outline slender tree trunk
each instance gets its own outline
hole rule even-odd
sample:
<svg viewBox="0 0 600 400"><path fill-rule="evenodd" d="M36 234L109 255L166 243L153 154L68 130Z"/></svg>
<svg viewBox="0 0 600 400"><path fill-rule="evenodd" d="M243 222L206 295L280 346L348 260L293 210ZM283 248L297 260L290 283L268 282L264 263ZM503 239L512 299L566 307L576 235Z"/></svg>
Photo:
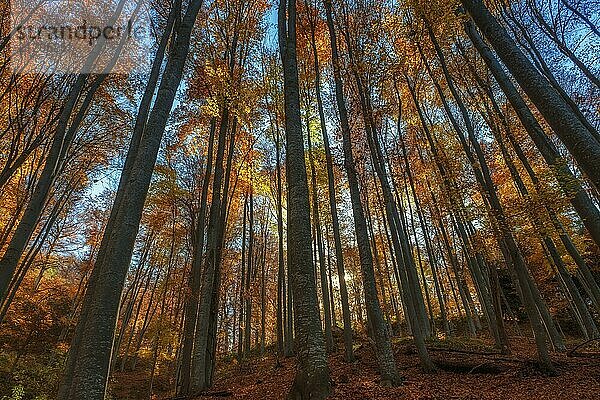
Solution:
<svg viewBox="0 0 600 400"><path fill-rule="evenodd" d="M253 280L254 272L253 268L254 260L254 206L253 195L252 191L249 195L249 205L248 222L249 228L248 239L247 272L245 283L245 309L244 313L245 317L244 330L244 354L246 358L248 357L251 349L251 334L252 312L252 304L251 281Z"/></svg>
<svg viewBox="0 0 600 400"><path fill-rule="evenodd" d="M265 258L267 242L267 239L266 228L263 237L263 247L261 259L261 287L260 291L261 295L261 324L260 343L261 341L260 352L261 356L264 356L265 352L266 340L266 263Z"/></svg>
<svg viewBox="0 0 600 400"><path fill-rule="evenodd" d="M213 158L214 142L216 127L216 120L214 117L211 121L206 165L201 193L200 208L196 216L192 244L193 255L189 280L189 294L186 302L182 354L178 388L178 393L185 396L189 394L192 362L193 347L196 328L196 322L200 297L200 293L202 278L202 257L204 252L205 224L208 199L208 191L211 179Z"/></svg>
<svg viewBox="0 0 600 400"><path fill-rule="evenodd" d="M277 278L278 282L277 301L277 347L279 356L286 355L286 349L285 342L288 335L286 335L287 327L285 321L286 317L285 308L286 296L285 283L284 242L282 200L282 187L280 157L280 134L278 124L274 131L276 151L276 163L277 211L278 254L278 269Z"/></svg>
<svg viewBox="0 0 600 400"><path fill-rule="evenodd" d="M376 353L383 385L396 385L401 383L401 378L397 370L389 337L380 307L375 280L373 265L373 257L371 252L365 216L361 199L357 173L352 150L351 134L346 106L344 98L336 36L330 0L324 0L326 10L332 53L332 57L337 105L342 129L344 156L344 164L348 179L356 237L358 246L367 314L368 323L372 330Z"/></svg>
<svg viewBox="0 0 600 400"><path fill-rule="evenodd" d="M532 113L503 69L490 50L485 44L471 21L466 21L465 30L473 44L491 72L514 109L522 124L545 160L550 167L563 191L581 218L584 225L592 237L595 243L600 246L600 212L594 204L582 186L580 181L575 177L568 167L565 160L559 155L558 151L546 135Z"/></svg>
<svg viewBox="0 0 600 400"><path fill-rule="evenodd" d="M491 44L514 77L576 160L579 166L596 188L600 189L600 170L597 166L600 159L600 144L574 113L562 97L536 69L526 56L521 52L512 38L489 11L481 0L461 0L463 6Z"/></svg>
<svg viewBox="0 0 600 400"><path fill-rule="evenodd" d="M206 243L206 251L201 292L196 326L197 326L192 360L191 393L196 393L206 389L208 385L206 373L207 369L206 358L208 347L211 309L213 304L213 293L216 289L219 272L221 243L219 243L218 228L221 218L222 198L222 187L224 171L224 162L227 134L230 122L228 105L224 103L222 111L217 143L212 190L212 199L208 219Z"/></svg>
<svg viewBox="0 0 600 400"><path fill-rule="evenodd" d="M163 133L178 89L189 50L191 33L197 15L203 2L199 0L190 3L179 26L171 54L163 73L163 78L155 98L154 106L148 120L129 179L120 189L122 193L111 229L105 232L90 284L83 304L82 311L67 363L66 375L60 390L60 398L69 399L103 399L105 395L112 348L115 325L124 280L130 260L153 170Z"/></svg>
<svg viewBox="0 0 600 400"><path fill-rule="evenodd" d="M244 332L243 327L245 303L246 291L246 238L247 226L246 228L248 195L247 192L244 197L242 230L241 259L241 265L239 309L240 311L238 337L238 362L244 358Z"/></svg>
<svg viewBox="0 0 600 400"><path fill-rule="evenodd" d="M221 282L222 254L228 215L229 192L230 188L232 166L235 147L235 141L238 130L237 116L233 121L229 142L229 146L224 178L223 193L221 201L221 205L220 219L217 230L217 246L214 258L217 262L215 274L215 284L212 292L211 305L209 312L209 319L205 363L204 364L207 388L213 385L216 362L218 313L220 301L221 287Z"/></svg>

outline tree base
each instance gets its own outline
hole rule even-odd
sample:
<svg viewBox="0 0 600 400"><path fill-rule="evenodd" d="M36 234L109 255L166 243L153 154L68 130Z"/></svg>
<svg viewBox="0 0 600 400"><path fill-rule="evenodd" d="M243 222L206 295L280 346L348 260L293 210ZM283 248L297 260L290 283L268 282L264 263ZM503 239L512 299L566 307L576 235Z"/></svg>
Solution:
<svg viewBox="0 0 600 400"><path fill-rule="evenodd" d="M550 362L540 362L542 361L538 362L538 367L542 374L547 377L555 377L560 375L560 374L554 365Z"/></svg>
<svg viewBox="0 0 600 400"><path fill-rule="evenodd" d="M424 373L431 374L435 373L437 370L437 368L431 359L430 359L426 361L424 361L422 360L420 365L421 369Z"/></svg>
<svg viewBox="0 0 600 400"><path fill-rule="evenodd" d="M314 373L310 376L301 370L298 370L295 377L294 382L287 397L288 400L319 400L326 399L331 393L331 386L327 370L310 371Z"/></svg>
<svg viewBox="0 0 600 400"><path fill-rule="evenodd" d="M397 375L393 377L388 377L382 378L380 382L380 386L385 387L394 387L403 386L405 381L405 377L398 375Z"/></svg>

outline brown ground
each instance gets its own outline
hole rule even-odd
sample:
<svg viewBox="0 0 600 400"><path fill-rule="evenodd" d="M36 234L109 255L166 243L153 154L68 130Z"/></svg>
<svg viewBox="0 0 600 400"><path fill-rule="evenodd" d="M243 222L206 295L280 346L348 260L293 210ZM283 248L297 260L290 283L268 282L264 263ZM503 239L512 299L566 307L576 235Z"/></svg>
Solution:
<svg viewBox="0 0 600 400"><path fill-rule="evenodd" d="M371 349L363 346L355 351L359 361L346 365L340 352L330 356L330 367L333 390L332 399L350 400L355 399L457 399L528 399L540 400L549 399L600 399L600 359L591 355L583 357L572 357L556 354L552 356L560 376L550 377L542 375L534 362L534 345L529 338L511 338L514 356L463 353L444 349L438 345L431 354L439 369L435 374L426 374L421 371L412 345L405 342L395 344L397 363L406 381L402 387L388 388L379 386L377 370ZM273 355L239 365L235 363L224 365L219 369L214 387L196 400L244 399L249 400L277 400L284 399L293 379L294 371L294 359L283 359L279 368L275 367L276 361ZM134 399L132 392L137 392L135 379L126 374L117 377L115 394L120 399ZM489 353L489 349L475 348L476 352ZM147 387L147 380L140 385Z"/></svg>

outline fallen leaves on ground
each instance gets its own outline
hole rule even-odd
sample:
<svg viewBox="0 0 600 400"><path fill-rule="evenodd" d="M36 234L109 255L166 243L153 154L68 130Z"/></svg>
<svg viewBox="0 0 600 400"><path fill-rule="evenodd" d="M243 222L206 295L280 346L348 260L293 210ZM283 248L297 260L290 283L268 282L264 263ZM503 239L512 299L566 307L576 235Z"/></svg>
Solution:
<svg viewBox="0 0 600 400"><path fill-rule="evenodd" d="M357 362L345 363L342 351L330 355L329 362L333 390L330 400L381 400L385 399L452 400L508 399L512 400L583 399L598 399L600 395L600 361L594 358L570 357L560 354L553 354L553 359L560 375L553 377L544 376L539 370L535 361L535 346L529 338L513 338L513 355L467 354L439 348L429 353L438 367L437 373L426 374L420 369L418 358L411 344L404 342L396 344L394 348L398 367L404 378L404 385L397 387L380 387L376 362L372 350L367 346L361 346L356 350ZM278 400L285 399L295 373L295 363L293 358L280 359L278 367L276 358L271 355L262 358L252 359L240 364L234 362L220 365L214 388L193 400L220 400L224 399L263 400ZM118 376L119 387L128 381L124 376ZM171 398L165 394L161 399Z"/></svg>

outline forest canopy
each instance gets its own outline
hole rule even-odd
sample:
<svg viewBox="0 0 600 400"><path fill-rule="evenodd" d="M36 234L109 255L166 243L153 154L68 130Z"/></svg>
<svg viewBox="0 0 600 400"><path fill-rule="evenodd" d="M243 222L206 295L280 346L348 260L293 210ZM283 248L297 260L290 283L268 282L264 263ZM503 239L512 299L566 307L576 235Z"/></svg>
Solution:
<svg viewBox="0 0 600 400"><path fill-rule="evenodd" d="M0 4L0 399L183 399L232 397L250 399L401 398L594 398L600 389L600 72L600 2L596 0L270 0L111 0L103 3L35 0L16 0Z"/></svg>

